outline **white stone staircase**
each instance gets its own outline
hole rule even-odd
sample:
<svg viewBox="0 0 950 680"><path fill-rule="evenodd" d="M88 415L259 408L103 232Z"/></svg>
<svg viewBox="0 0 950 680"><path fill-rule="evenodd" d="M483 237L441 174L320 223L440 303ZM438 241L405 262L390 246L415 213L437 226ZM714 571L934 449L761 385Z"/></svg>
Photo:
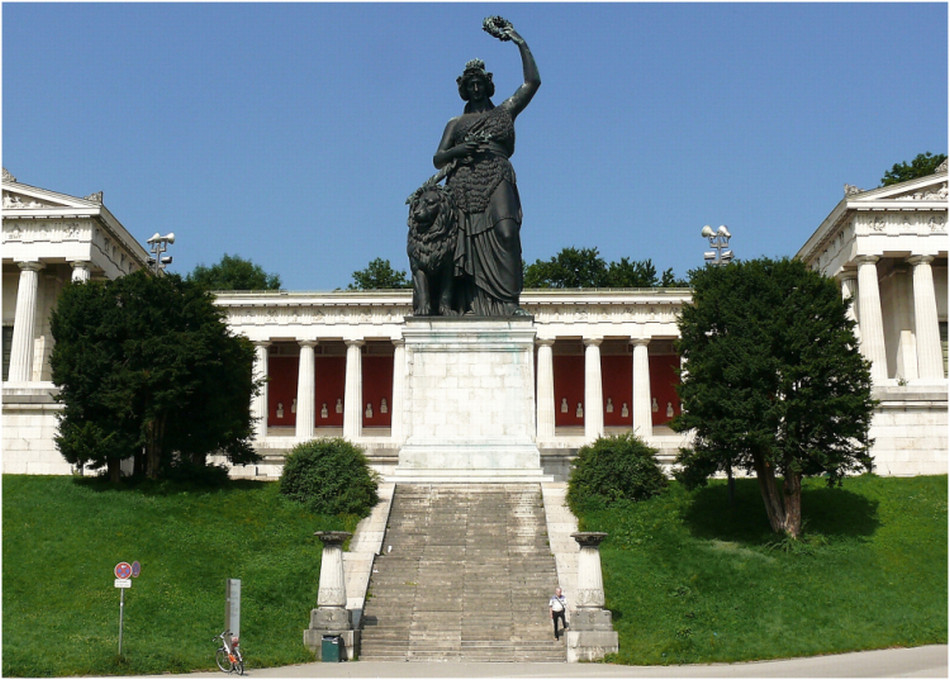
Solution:
<svg viewBox="0 0 950 680"><path fill-rule="evenodd" d="M387 530L369 582L361 619L362 636L360 658L367 660L444 661L500 661L565 662L565 642L554 640L547 604L549 596L558 582L558 562L552 553L548 534L551 518L546 518L541 485L536 484L400 484L395 487ZM570 520L563 516L553 518L559 533L570 528ZM547 494L558 497L557 484Z"/></svg>

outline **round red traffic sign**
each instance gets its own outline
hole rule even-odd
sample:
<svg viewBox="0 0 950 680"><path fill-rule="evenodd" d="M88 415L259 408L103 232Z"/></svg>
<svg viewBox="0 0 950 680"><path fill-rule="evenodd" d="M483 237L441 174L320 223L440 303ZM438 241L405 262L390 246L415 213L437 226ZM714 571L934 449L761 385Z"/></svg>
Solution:
<svg viewBox="0 0 950 680"><path fill-rule="evenodd" d="M130 564L126 562L119 562L115 567L114 571L116 578L121 579L127 579L131 576L132 572L132 568Z"/></svg>
<svg viewBox="0 0 950 680"><path fill-rule="evenodd" d="M138 561L134 561L131 565L131 576L137 578L141 571L141 566Z"/></svg>

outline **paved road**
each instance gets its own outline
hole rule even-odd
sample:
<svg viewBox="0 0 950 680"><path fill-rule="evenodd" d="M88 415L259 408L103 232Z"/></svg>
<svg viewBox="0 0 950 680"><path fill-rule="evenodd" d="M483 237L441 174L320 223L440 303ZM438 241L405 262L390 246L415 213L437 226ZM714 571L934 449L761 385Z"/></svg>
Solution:
<svg viewBox="0 0 950 680"><path fill-rule="evenodd" d="M948 678L948 648L945 644L917 648L881 650L787 660L726 664L655 667L624 666L591 663L583 664L552 663L548 664L478 663L445 662L441 663L375 662L317 663L270 669L253 669L246 674L249 679L266 678L726 678L744 677L763 678L878 678L889 677ZM223 678L222 673L196 673L185 676L190 680L194 678ZM169 676L156 676L168 680Z"/></svg>

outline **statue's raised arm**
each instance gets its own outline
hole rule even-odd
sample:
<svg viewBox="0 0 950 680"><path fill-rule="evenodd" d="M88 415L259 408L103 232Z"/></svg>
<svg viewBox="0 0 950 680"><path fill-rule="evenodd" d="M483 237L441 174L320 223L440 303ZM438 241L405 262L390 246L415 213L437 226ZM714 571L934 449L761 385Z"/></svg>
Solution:
<svg viewBox="0 0 950 680"><path fill-rule="evenodd" d="M482 29L502 41L511 41L518 46L522 60L524 81L514 94L501 104L509 109L513 118L517 116L529 103L539 88L541 83L539 71L533 55L524 38L517 32L509 21L499 16L485 18Z"/></svg>

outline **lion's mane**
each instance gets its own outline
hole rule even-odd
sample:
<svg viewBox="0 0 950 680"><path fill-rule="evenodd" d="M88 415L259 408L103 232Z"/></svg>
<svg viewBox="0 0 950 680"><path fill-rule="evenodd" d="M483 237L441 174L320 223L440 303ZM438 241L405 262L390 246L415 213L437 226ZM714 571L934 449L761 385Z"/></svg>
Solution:
<svg viewBox="0 0 950 680"><path fill-rule="evenodd" d="M410 262L427 272L434 272L445 266L454 256L458 233L457 213L450 194L444 187L437 185L423 189L411 198L408 222L409 229L407 250ZM418 224L414 209L415 205L428 191L436 191L440 197L438 212L432 224Z"/></svg>

